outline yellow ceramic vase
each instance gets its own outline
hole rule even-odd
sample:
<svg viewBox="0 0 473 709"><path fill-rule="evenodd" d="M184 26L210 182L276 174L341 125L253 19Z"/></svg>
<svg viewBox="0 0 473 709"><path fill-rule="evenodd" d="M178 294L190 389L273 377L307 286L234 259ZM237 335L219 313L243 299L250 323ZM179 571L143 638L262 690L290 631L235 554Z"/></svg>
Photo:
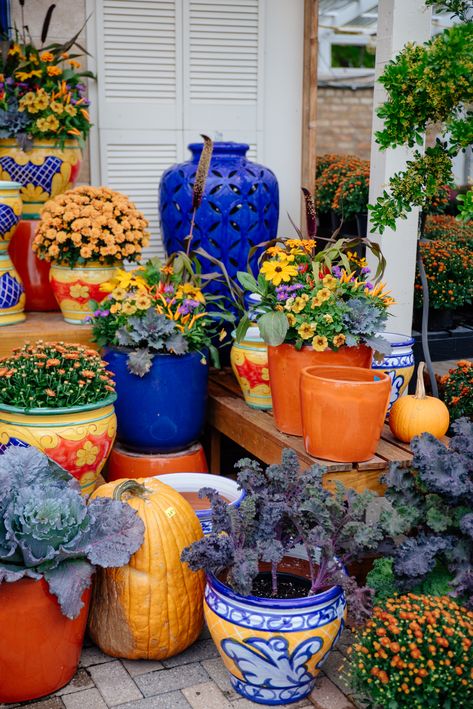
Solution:
<svg viewBox="0 0 473 709"><path fill-rule="evenodd" d="M87 317L93 315L88 302L92 300L100 302L108 295L101 290L101 285L113 277L117 270L116 266L106 266L92 262L81 266L70 267L66 265L52 264L49 277L52 289L66 322L74 324L83 323Z"/></svg>
<svg viewBox="0 0 473 709"><path fill-rule="evenodd" d="M265 598L239 595L214 576L209 574L204 597L204 614L211 635L225 665L233 688L248 700L263 704L284 705L301 700L311 692L315 685L317 675L324 660L336 643L344 627L346 612L346 601L341 587L333 587L324 592L310 596L289 599Z"/></svg>
<svg viewBox="0 0 473 709"><path fill-rule="evenodd" d="M260 334L257 326L248 329L244 339L239 343L235 341L231 349L230 358L232 369L242 390L245 401L250 407L260 409L272 409L271 393L269 383L268 357L267 346Z"/></svg>
<svg viewBox="0 0 473 709"><path fill-rule="evenodd" d="M25 297L23 284L9 256L8 245L16 229L22 214L22 201L20 195L21 183L0 181L0 326L14 324L25 320L24 309Z"/></svg>
<svg viewBox="0 0 473 709"><path fill-rule="evenodd" d="M67 140L62 148L50 140L35 140L29 151L23 151L14 139L0 139L0 180L14 180L21 183L21 197L23 201L23 219L38 219L43 205L51 198L66 191L74 186L79 175L82 153L77 140Z"/></svg>
<svg viewBox="0 0 473 709"><path fill-rule="evenodd" d="M113 404L116 398L115 393L102 402L76 407L57 409L27 409L0 404L0 453L8 446L34 446L42 451L75 477L79 481L83 495L90 494L95 488L98 477L111 451L116 434L116 417Z"/></svg>

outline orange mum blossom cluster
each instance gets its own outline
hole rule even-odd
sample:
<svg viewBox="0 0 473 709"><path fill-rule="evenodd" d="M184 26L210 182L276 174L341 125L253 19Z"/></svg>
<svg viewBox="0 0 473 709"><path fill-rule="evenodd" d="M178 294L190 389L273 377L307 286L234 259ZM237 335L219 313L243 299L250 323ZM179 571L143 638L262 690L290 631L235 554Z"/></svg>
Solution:
<svg viewBox="0 0 473 709"><path fill-rule="evenodd" d="M399 709L421 709L447 707L473 707L473 612L459 605L451 597L408 594L388 599L382 607L375 607L373 615L352 646L349 676L351 684L358 693L378 707L395 707Z"/></svg>
<svg viewBox="0 0 473 709"><path fill-rule="evenodd" d="M127 196L106 187L81 186L57 196L48 202L42 210L40 223L33 244L33 250L40 259L71 266L80 265L89 262L112 265L124 260L136 261L141 258L142 250L149 242L148 222L142 213Z"/></svg>

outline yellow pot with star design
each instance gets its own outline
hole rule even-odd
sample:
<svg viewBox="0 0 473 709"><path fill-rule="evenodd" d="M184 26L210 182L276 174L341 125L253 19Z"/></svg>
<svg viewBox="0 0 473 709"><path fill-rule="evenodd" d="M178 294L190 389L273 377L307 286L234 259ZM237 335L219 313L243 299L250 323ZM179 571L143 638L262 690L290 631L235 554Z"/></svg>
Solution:
<svg viewBox="0 0 473 709"><path fill-rule="evenodd" d="M248 330L244 338L241 342L234 341L230 354L230 359L233 372L242 390L245 402L252 408L267 410L272 408L271 392L269 382L268 355L267 345L261 337L258 326L252 326Z"/></svg>
<svg viewBox="0 0 473 709"><path fill-rule="evenodd" d="M116 266L106 266L95 262L91 262L78 266L71 267L67 265L52 264L49 277L52 289L66 322L76 324L82 323L93 314L89 305L89 301L101 302L108 294L101 290L102 284L114 277L117 270Z"/></svg>
<svg viewBox="0 0 473 709"><path fill-rule="evenodd" d="M74 476L80 483L82 494L89 495L95 488L98 477L111 451L116 435L116 417L113 405L117 395L113 394L102 401L86 405L66 408L40 408L30 409L0 404L0 455L9 446L25 447L30 446L36 447Z"/></svg>
<svg viewBox="0 0 473 709"><path fill-rule="evenodd" d="M78 141L74 139L65 141L64 145L60 147L52 140L35 140L27 151L22 150L15 139L0 139L0 180L15 181L21 183L21 196L23 203L23 219L38 219L43 205L50 199L74 187L78 177L82 158L82 152Z"/></svg>

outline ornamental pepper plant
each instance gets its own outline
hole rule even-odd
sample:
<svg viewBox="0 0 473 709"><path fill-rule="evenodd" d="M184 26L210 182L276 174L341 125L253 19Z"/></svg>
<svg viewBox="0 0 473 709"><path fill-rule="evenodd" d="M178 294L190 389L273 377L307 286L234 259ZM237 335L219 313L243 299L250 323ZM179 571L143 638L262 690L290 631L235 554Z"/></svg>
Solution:
<svg viewBox="0 0 473 709"><path fill-rule="evenodd" d="M370 269L364 264L361 268L355 255L350 257L340 249L342 240L326 247L323 252L315 253L315 241L310 239L287 239L266 249L257 280L247 273L240 272L238 276L242 285L260 296L258 324L263 339L270 345L278 345L284 342L294 344L297 350L308 344L317 351L336 350L344 346L354 346L364 342L381 352L386 350L386 342L376 334L384 330L388 315L388 308L394 302L382 283L375 283L370 280ZM241 339L249 322L247 318L242 320L237 331L237 338ZM337 265L333 265L332 257Z"/></svg>
<svg viewBox="0 0 473 709"><path fill-rule="evenodd" d="M368 706L385 709L466 709L473 705L473 613L446 596L436 597L425 595L409 594L388 599L382 606L376 606L372 617L357 636L351 649L348 678L353 689Z"/></svg>
<svg viewBox="0 0 473 709"><path fill-rule="evenodd" d="M0 359L0 404L21 407L28 409L45 408L57 408L77 406L100 402L110 397L114 392L113 374L106 369L107 365L96 351L80 345L61 342L46 343L39 341L33 344L27 343L20 348L15 349L11 355Z"/></svg>

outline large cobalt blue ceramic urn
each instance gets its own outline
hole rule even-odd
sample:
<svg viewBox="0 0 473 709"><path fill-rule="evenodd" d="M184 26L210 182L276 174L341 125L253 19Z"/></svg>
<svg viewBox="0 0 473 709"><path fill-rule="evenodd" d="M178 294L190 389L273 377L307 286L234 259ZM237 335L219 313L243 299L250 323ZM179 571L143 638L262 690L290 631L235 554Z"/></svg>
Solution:
<svg viewBox="0 0 473 709"><path fill-rule="evenodd" d="M196 214L192 249L200 247L224 263L230 277L234 279L238 270L246 270L249 252L252 247L276 237L279 211L279 197L277 180L273 172L264 166L252 162L244 156L249 148L247 144L231 142L215 142L203 200ZM189 234L192 217L192 193L195 175L203 144L197 143L188 146L192 154L190 161L170 167L163 174L160 187L160 215L165 246L168 254L185 248L184 240ZM213 292L227 293L225 284L213 284ZM202 259L205 272L215 271L215 267ZM253 255L251 264L256 276L256 264L260 251Z"/></svg>
<svg viewBox="0 0 473 709"><path fill-rule="evenodd" d="M117 438L129 450L145 453L169 453L184 449L197 441L204 428L207 398L208 373L209 367L207 358L200 352L189 352L183 355L159 354L154 356L150 371L141 378L129 371L127 365L128 351L123 351L117 348L105 348L104 358L115 377L117 400L115 404L117 419Z"/></svg>

